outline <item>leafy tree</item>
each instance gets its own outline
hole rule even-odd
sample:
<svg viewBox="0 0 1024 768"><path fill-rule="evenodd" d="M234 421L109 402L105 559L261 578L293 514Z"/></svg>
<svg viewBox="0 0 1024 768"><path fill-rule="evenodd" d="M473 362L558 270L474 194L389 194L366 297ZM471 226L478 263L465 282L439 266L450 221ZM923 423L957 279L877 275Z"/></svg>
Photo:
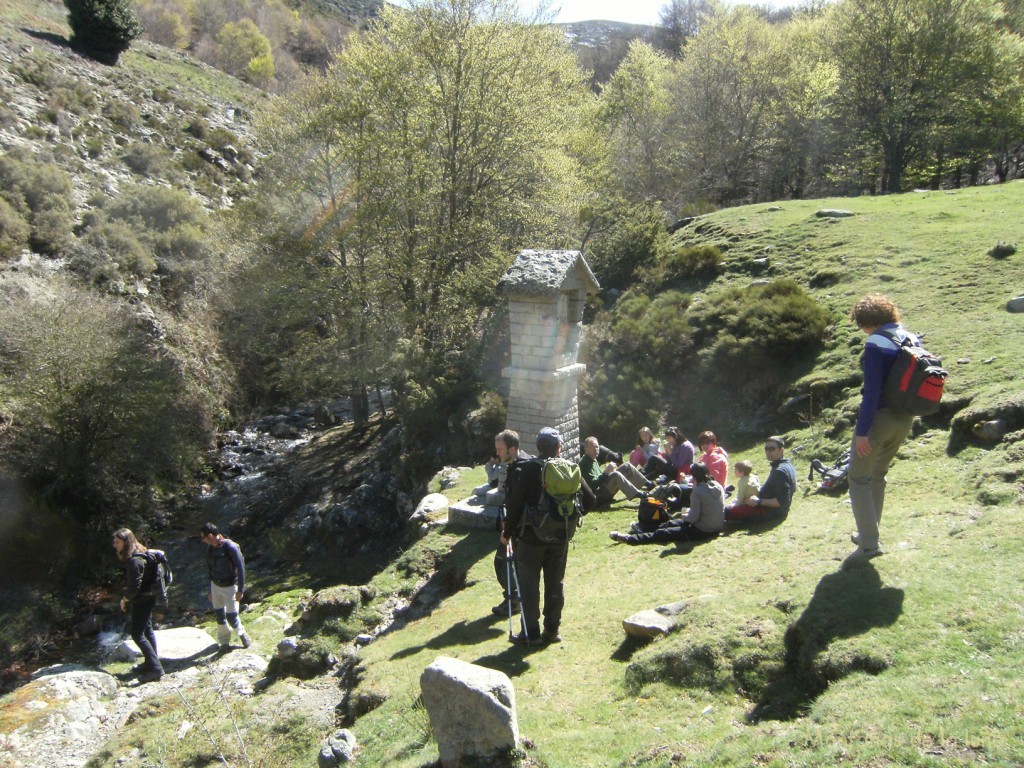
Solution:
<svg viewBox="0 0 1024 768"><path fill-rule="evenodd" d="M749 8L736 8L707 19L699 33L687 43L673 90L675 95L673 118L681 133L680 160L691 200L707 197L715 204L739 203L757 197L758 171L773 145L775 128L783 105L783 92L790 67L788 52L781 32Z"/></svg>
<svg viewBox="0 0 1024 768"><path fill-rule="evenodd" d="M707 0L668 0L659 11L659 24L655 37L658 47L665 53L674 58L679 58L686 40L696 34L700 26L702 17L712 15L716 4Z"/></svg>
<svg viewBox="0 0 1024 768"><path fill-rule="evenodd" d="M904 172L913 161L920 159L933 143L937 131L970 120L978 113L969 107L990 91L992 49L997 39L998 5L990 0L846 0L835 9L835 58L843 87L839 90L843 122L856 138L873 149L881 170L879 187L886 192L902 191Z"/></svg>
<svg viewBox="0 0 1024 768"><path fill-rule="evenodd" d="M269 40L251 19L245 18L237 22L231 22L224 25L217 35L217 41L220 46L219 60L224 70L243 79L258 84L268 82L273 75L272 47Z"/></svg>
<svg viewBox="0 0 1024 768"><path fill-rule="evenodd" d="M6 458L55 505L93 532L108 526L111 517L138 515L148 507L150 489L159 483L179 479L209 438L209 413L183 377L183 366L169 350L159 350L129 309L75 288L69 282L54 281L19 295L0 309L0 347L3 363L0 372L0 398L14 425L3 434Z"/></svg>
<svg viewBox="0 0 1024 768"><path fill-rule="evenodd" d="M599 116L606 130L608 159L612 174L627 201L634 203L652 199L664 200L673 198L677 184L672 172L673 137L671 131L669 85L671 61L645 42L633 41L627 55L601 94Z"/></svg>
<svg viewBox="0 0 1024 768"><path fill-rule="evenodd" d="M128 49L132 41L141 34L142 28L129 0L63 0L68 12L68 19L72 32L71 44L103 63L116 64L121 53Z"/></svg>
<svg viewBox="0 0 1024 768"><path fill-rule="evenodd" d="M526 245L564 245L577 192L571 140L586 93L581 74L557 31L523 24L506 0L431 0L404 12L385 7L380 20L342 52L326 78L313 80L297 97L283 101L265 128L269 144L277 149L275 178L282 191L263 199L260 250L289 252L331 289L313 306L298 306L281 296L280 311L289 317L306 313L305 330L294 334L308 351L322 345L334 358L352 362L345 377L358 391L386 369L393 379L409 424L416 410L432 433L473 386L481 324L511 254Z"/></svg>

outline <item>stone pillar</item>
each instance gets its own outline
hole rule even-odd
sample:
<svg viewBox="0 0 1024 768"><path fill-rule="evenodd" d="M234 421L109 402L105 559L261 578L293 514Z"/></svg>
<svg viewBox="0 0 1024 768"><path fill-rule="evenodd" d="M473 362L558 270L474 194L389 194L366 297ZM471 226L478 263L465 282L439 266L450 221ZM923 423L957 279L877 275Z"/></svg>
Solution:
<svg viewBox="0 0 1024 768"><path fill-rule="evenodd" d="M563 437L562 456L576 460L580 454L577 388L586 366L577 362L582 333L582 319L586 293L597 291L598 285L581 254L576 251L523 251L500 285L509 300L511 351L511 363L502 373L510 379L510 390L507 427L518 431L524 450L536 454L535 437L542 427L555 427Z"/></svg>

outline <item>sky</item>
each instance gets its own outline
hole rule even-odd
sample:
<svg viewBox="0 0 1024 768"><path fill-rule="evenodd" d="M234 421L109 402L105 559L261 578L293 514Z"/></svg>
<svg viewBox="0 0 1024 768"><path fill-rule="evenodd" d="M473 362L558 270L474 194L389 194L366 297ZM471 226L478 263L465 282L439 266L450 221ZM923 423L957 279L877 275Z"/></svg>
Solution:
<svg viewBox="0 0 1024 768"><path fill-rule="evenodd" d="M564 23L589 20L604 20L653 25L659 24L659 11L667 0L550 0L552 11L560 9L554 21ZM775 6L792 4L793 0L764 0L763 4ZM744 0L732 0L733 5ZM530 5L524 2L523 7Z"/></svg>

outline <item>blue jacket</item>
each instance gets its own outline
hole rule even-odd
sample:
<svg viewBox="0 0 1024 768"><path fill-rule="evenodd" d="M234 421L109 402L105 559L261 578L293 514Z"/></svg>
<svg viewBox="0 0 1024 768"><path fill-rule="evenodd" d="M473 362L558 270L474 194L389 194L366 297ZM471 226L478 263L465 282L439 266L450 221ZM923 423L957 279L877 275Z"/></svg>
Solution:
<svg viewBox="0 0 1024 768"><path fill-rule="evenodd" d="M215 585L223 587L236 585L236 592L245 592L245 570L244 559L238 545L230 539L224 538L220 547L207 546L207 562L210 579Z"/></svg>
<svg viewBox="0 0 1024 768"><path fill-rule="evenodd" d="M860 411L854 435L860 437L867 436L878 410L882 405L882 393L885 381L895 362L903 339L910 338L914 346L920 346L919 340L897 323L890 323L880 327L867 338L862 361L864 381Z"/></svg>

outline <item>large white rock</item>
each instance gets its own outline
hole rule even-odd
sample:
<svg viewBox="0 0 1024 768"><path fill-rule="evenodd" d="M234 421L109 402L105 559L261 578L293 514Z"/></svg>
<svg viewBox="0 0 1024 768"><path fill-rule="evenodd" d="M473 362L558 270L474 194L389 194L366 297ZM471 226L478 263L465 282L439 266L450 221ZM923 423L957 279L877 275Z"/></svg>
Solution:
<svg viewBox="0 0 1024 768"><path fill-rule="evenodd" d="M669 618L654 610L649 609L638 612L623 620L622 625L627 635L643 639L651 639L669 634L672 623Z"/></svg>
<svg viewBox="0 0 1024 768"><path fill-rule="evenodd" d="M181 627L156 631L157 651L161 660L174 661L189 659L216 648L216 641L204 630L193 627ZM134 641L128 638L114 651L114 659L126 661L134 661L143 655Z"/></svg>
<svg viewBox="0 0 1024 768"><path fill-rule="evenodd" d="M412 516L413 521L425 521L446 513L449 503L449 499L443 493L431 493L424 497L419 503Z"/></svg>
<svg viewBox="0 0 1024 768"><path fill-rule="evenodd" d="M425 669L420 680L422 695L438 745L441 764L446 768L459 765L463 757L491 758L519 748L519 736L514 689L510 680L504 673L448 657L441 656Z"/></svg>

